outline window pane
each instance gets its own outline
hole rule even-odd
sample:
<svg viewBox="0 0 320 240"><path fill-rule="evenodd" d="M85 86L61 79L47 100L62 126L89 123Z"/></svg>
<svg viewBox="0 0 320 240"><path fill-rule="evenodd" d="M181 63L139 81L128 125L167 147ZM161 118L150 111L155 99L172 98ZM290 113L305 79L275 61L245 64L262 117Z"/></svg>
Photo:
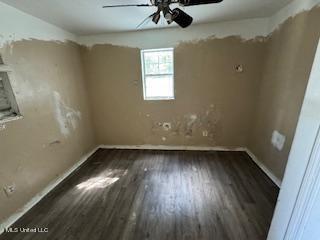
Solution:
<svg viewBox="0 0 320 240"><path fill-rule="evenodd" d="M164 51L144 52L144 54L145 74L172 74L173 72L173 52L171 51L166 50Z"/></svg>
<svg viewBox="0 0 320 240"><path fill-rule="evenodd" d="M145 79L145 97L148 98L172 98L174 97L173 82L173 76L168 76L146 76Z"/></svg>
<svg viewBox="0 0 320 240"><path fill-rule="evenodd" d="M142 51L143 76L144 95L145 99L153 100L170 99L174 99L174 82L173 76L174 72L173 61L173 49L157 49L153 50L146 50Z"/></svg>
<svg viewBox="0 0 320 240"><path fill-rule="evenodd" d="M2 79L2 76L1 75L5 73L0 73L0 111L9 110L11 107L9 102L7 98L7 95L5 91Z"/></svg>

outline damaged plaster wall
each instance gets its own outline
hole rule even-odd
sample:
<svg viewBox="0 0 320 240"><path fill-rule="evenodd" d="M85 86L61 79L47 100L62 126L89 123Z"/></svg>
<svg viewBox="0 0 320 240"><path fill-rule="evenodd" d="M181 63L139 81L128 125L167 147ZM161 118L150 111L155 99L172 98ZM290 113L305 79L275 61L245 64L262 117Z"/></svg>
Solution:
<svg viewBox="0 0 320 240"><path fill-rule="evenodd" d="M82 55L86 73L97 140L99 144L122 145L138 145L142 144L165 145L208 146L243 147L247 145L247 139L252 123L252 117L256 95L261 77L261 68L263 64L265 51L265 42L258 38L247 42L238 37L229 37L222 39L213 39L179 44L174 50L175 72L175 100L169 101L144 101L141 77L140 50L136 48L122 47L106 44L96 45L91 48L82 47ZM240 73L235 70L237 64L242 64L245 69Z"/></svg>
<svg viewBox="0 0 320 240"><path fill-rule="evenodd" d="M85 80L80 54L79 45L68 41L76 41L76 36L55 26L0 2L0 54L5 64L9 65L14 70L10 75L10 81L23 118L5 123L0 125L0 223L20 209L31 199L47 187L49 183L56 179L79 161L82 156L92 149L95 145L90 117ZM15 192L8 197L2 189L9 186L15 186Z"/></svg>
<svg viewBox="0 0 320 240"><path fill-rule="evenodd" d="M320 35L320 30L318 27L320 20L320 7L315 7L310 11L302 12L294 17L290 18L270 36L267 42L267 50L266 63L263 72L256 112L254 119L254 126L251 132L249 148L258 158L268 168L280 179L282 179L290 150L296 127L304 95ZM285 136L286 140L283 149L279 150L271 144L272 133L277 131Z"/></svg>
<svg viewBox="0 0 320 240"><path fill-rule="evenodd" d="M306 1L294 1L269 19L265 36L258 36L250 40L240 34L240 37L227 37L221 38L209 37L205 40L193 40L182 42L177 39L152 43L141 40L145 33L135 33L109 34L102 36L80 37L87 46L82 49L89 85L91 104L94 113L95 123L99 144L153 144L168 145L247 146L257 157L277 178L282 179L295 130L320 30L315 28L319 21L319 0L310 0ZM133 47L171 47L171 43L175 45L175 80L176 100L172 101L149 102L142 99L142 93L139 49ZM277 131L285 137L284 146L278 149L271 144L271 137ZM244 73L232 75L233 64L244 64ZM238 43L244 50L240 55L233 49ZM208 117L203 117L208 110L214 112ZM248 108L241 106L243 101ZM250 65L244 63L250 59ZM257 25L264 26L263 21ZM258 45L259 50L253 48ZM250 51L250 45L254 50Z"/></svg>
<svg viewBox="0 0 320 240"><path fill-rule="evenodd" d="M294 14L318 4L319 0L297 0L269 19L247 20L192 27L192 34L177 29L159 30L159 34L166 37L155 43L152 39L159 39L149 31L134 33L109 34L102 36L78 37L0 2L0 22L9 24L0 24L0 47L4 61L14 69L13 86L23 119L0 125L0 179L1 187L14 184L17 190L9 199L1 190L0 197L0 222L22 206L50 182L76 162L86 152L94 146L86 88L88 86L95 130L98 142L106 144L147 144L240 147L249 145L258 158L280 178L283 172L295 127L312 58L318 31L312 32L319 21L317 11L305 18L305 13L289 20L268 39L270 32L278 28L278 24ZM175 45L175 65L176 101L143 101L139 47L167 47ZM284 152L278 154L270 145L270 135L275 128L286 135L287 139ZM238 64L244 65L244 73L237 73L233 68ZM64 41L72 40L90 47L81 47L81 58L78 45ZM280 65L285 63L289 66L276 67L274 61ZM112 46L112 44L130 47ZM87 75L83 75L84 66ZM287 110L284 104L289 102ZM286 97L293 101L285 101Z"/></svg>
<svg viewBox="0 0 320 240"><path fill-rule="evenodd" d="M79 46L73 43L64 43L51 41L29 40L22 40L5 45L0 51L5 63L13 69L11 81L23 118L15 121L8 122L1 126L0 135L0 223L8 217L43 189L52 181L76 163L83 155L92 150L95 145L90 116L82 64L80 54ZM15 185L15 191L11 196L7 197L2 187Z"/></svg>

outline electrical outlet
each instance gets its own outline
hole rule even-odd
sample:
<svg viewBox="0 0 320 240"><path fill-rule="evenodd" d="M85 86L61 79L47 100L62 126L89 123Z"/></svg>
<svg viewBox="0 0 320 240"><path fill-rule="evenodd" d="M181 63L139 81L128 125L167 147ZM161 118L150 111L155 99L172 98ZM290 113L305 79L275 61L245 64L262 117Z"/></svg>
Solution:
<svg viewBox="0 0 320 240"><path fill-rule="evenodd" d="M14 194L14 193L16 189L16 188L15 184L10 185L6 186L3 188L5 193L7 196L8 197L9 197Z"/></svg>
<svg viewBox="0 0 320 240"><path fill-rule="evenodd" d="M274 147L278 150L281 151L283 149L286 138L285 136L281 134L277 131L275 130L272 135L272 137L271 142Z"/></svg>
<svg viewBox="0 0 320 240"><path fill-rule="evenodd" d="M202 133L203 137L207 137L208 135L208 131L206 130L205 129Z"/></svg>

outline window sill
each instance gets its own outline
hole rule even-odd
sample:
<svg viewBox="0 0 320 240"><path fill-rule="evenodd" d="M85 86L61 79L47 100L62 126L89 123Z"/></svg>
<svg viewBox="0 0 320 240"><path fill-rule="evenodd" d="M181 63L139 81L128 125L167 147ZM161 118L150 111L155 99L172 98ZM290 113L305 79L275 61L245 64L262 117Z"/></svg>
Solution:
<svg viewBox="0 0 320 240"><path fill-rule="evenodd" d="M166 101L175 100L175 98L144 98L145 101Z"/></svg>
<svg viewBox="0 0 320 240"><path fill-rule="evenodd" d="M0 120L0 125L13 121L18 120L23 118L23 116L21 115L17 115L13 116L9 116L4 119Z"/></svg>

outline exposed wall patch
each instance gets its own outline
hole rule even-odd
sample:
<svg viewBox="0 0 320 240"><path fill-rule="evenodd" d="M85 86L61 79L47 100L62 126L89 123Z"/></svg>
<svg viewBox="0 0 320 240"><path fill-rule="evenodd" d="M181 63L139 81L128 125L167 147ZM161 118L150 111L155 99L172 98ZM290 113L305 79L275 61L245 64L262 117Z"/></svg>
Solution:
<svg viewBox="0 0 320 240"><path fill-rule="evenodd" d="M244 69L243 70L243 65L239 64L235 66L235 69L237 73L242 73Z"/></svg>
<svg viewBox="0 0 320 240"><path fill-rule="evenodd" d="M188 114L184 116L185 120L184 134L186 138L192 137L193 133L194 126L196 122L196 121L198 118L196 114Z"/></svg>
<svg viewBox="0 0 320 240"><path fill-rule="evenodd" d="M210 142L211 144L215 144L217 139L220 135L219 131L221 130L221 114L219 110L215 105L211 104L209 107L201 111L193 113L188 113L176 116L168 122L164 122L156 120L146 116L149 120L151 125L151 135L155 135L160 137L162 141L166 141L169 137L180 138L180 140L186 140L199 139L199 137L203 137L207 138L206 142Z"/></svg>
<svg viewBox="0 0 320 240"><path fill-rule="evenodd" d="M162 126L165 131L169 131L171 128L171 123L169 122L164 122L162 125Z"/></svg>
<svg viewBox="0 0 320 240"><path fill-rule="evenodd" d="M55 110L55 112L56 118L59 125L60 130L61 134L62 134L66 137L69 135L71 130L75 130L77 128L79 120L81 119L81 115L80 111L77 111L67 106L63 101L59 93L55 91L53 93L54 98Z"/></svg>

